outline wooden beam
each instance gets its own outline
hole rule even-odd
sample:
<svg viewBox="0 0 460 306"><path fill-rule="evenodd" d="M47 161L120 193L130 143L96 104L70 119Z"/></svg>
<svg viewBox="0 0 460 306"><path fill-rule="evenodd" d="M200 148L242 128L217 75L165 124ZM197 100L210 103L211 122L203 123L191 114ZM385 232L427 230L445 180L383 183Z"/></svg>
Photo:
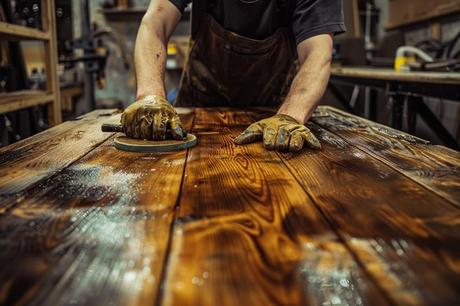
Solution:
<svg viewBox="0 0 460 306"><path fill-rule="evenodd" d="M22 109L33 106L47 104L53 102L54 96L41 91L24 90L11 93L0 94L0 113L5 113L14 111Z"/></svg>
<svg viewBox="0 0 460 306"><path fill-rule="evenodd" d="M50 105L48 113L50 125L56 125L62 122L62 120L59 80L57 74L58 59L57 48L57 40L55 16L55 12L54 1L44 0L41 1L42 7L42 22L44 30L50 33L51 40L45 41L45 54L47 55L45 61L47 92L53 94L53 104Z"/></svg>
<svg viewBox="0 0 460 306"><path fill-rule="evenodd" d="M359 38L361 37L361 29L359 12L359 8L358 1L356 0L352 0L352 4L353 20L353 29L354 37Z"/></svg>
<svg viewBox="0 0 460 306"><path fill-rule="evenodd" d="M31 28L26 27L13 24L4 22L0 22L0 36L2 39L13 40L44 40L46 41L50 39L50 33Z"/></svg>
<svg viewBox="0 0 460 306"><path fill-rule="evenodd" d="M443 36L442 25L440 22L435 22L431 24L430 29L431 34L431 38L440 41L442 41Z"/></svg>

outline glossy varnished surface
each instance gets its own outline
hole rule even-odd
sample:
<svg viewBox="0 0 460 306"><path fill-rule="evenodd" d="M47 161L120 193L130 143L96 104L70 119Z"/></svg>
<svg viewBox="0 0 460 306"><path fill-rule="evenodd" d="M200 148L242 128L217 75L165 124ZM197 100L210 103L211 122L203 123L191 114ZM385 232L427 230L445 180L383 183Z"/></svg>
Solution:
<svg viewBox="0 0 460 306"><path fill-rule="evenodd" d="M460 298L460 158L459 153L327 107L318 110L309 126L323 143L321 151L304 150L298 154L267 152L260 143L236 147L232 140L250 123L271 114L267 109L212 109L180 110L184 125L198 137L199 144L187 151L158 154L122 152L113 147L114 134L98 132L102 122L119 120L115 111L97 111L0 150L0 305L457 305Z"/></svg>

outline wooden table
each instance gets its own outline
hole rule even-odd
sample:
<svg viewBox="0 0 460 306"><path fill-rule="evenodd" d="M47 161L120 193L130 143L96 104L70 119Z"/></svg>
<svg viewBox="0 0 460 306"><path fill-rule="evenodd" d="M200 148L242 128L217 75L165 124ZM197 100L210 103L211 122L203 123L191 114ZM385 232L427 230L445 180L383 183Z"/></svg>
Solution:
<svg viewBox="0 0 460 306"><path fill-rule="evenodd" d="M444 147L431 145L417 138L328 107L320 107L309 125L322 142L322 151L304 150L299 154L267 152L260 143L236 147L231 140L249 124L272 113L263 109L234 110L224 109L180 109L184 125L199 137L199 145L187 151L165 154L140 154L118 151L113 146L113 134L100 132L100 124L120 118L114 111L96 111L0 150L0 305L405 305L458 305L460 295L460 154Z"/></svg>

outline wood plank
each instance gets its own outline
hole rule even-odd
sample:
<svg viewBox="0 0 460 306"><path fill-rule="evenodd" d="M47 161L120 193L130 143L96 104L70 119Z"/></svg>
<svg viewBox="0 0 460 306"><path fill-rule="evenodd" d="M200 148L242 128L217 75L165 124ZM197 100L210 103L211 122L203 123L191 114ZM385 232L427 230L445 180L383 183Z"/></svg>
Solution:
<svg viewBox="0 0 460 306"><path fill-rule="evenodd" d="M314 122L340 136L346 141L366 153L376 158L425 187L443 197L451 203L460 207L460 153L440 146L433 146L417 138L382 125L374 123L365 119L345 113L329 107L321 107L313 118Z"/></svg>
<svg viewBox="0 0 460 306"><path fill-rule="evenodd" d="M59 125L45 130L30 137L23 139L8 146L0 148L0 153L2 157L0 165L8 160L14 159L14 155L6 155L9 151L13 151L21 149L25 149L32 144L36 144L40 143L67 131L72 128L76 125L80 124L82 119L87 119L87 120L100 118L108 118L114 115L119 110L113 109L99 109L80 116L72 120L67 121Z"/></svg>
<svg viewBox="0 0 460 306"><path fill-rule="evenodd" d="M61 86L60 91L62 110L66 112L72 112L73 110L73 102L74 98L82 95L83 93L83 86L81 85L76 86L66 87L62 87Z"/></svg>
<svg viewBox="0 0 460 306"><path fill-rule="evenodd" d="M57 71L58 65L58 59L56 19L55 1L41 0L43 29L49 33L51 39L44 41L45 54L46 86L47 92L53 95L53 103L48 106L48 120L50 125L56 125L62 123L62 110L60 96L60 91L59 80Z"/></svg>
<svg viewBox="0 0 460 306"><path fill-rule="evenodd" d="M8 40L49 40L50 36L48 32L26 27L0 21L0 38Z"/></svg>
<svg viewBox="0 0 460 306"><path fill-rule="evenodd" d="M343 245L321 217L307 195L275 153L266 151L260 144L245 146L234 146L233 139L242 129L239 123L251 120L240 112L213 111L199 109L196 114L194 133L199 136L199 145L191 149L188 157L168 263L162 305L327 305L331 304L352 305L387 305L386 300L367 278Z"/></svg>
<svg viewBox="0 0 460 306"><path fill-rule="evenodd" d="M108 138L114 134L106 133L102 133L100 129L101 124L109 119L108 114L113 114L115 110L107 110L92 113L77 120L46 131L35 136L13 145L0 149L0 209L5 209L16 202L17 199L22 197L27 189L60 171L67 166L80 158L86 154Z"/></svg>
<svg viewBox="0 0 460 306"><path fill-rule="evenodd" d="M168 243L170 228L179 191L186 158L186 151L163 154L140 154L116 150L110 138L88 154L53 177L32 188L25 199L13 208L0 214L0 263L3 267L0 271L1 286L0 305L151 305L155 303L163 268L163 262ZM181 114L184 126L192 127L193 113Z"/></svg>
<svg viewBox="0 0 460 306"><path fill-rule="evenodd" d="M460 285L460 251L458 247L460 234L460 211L445 200L374 158L349 144L341 138L317 126L309 125L318 136L323 146L321 151L304 150L299 154L283 154L283 159L310 196L367 270L396 305L456 305L460 297L458 289Z"/></svg>
<svg viewBox="0 0 460 306"><path fill-rule="evenodd" d="M0 114L22 109L27 108L33 106L41 105L51 103L55 97L51 94L41 91L37 91L25 90L10 93L6 93L0 94Z"/></svg>

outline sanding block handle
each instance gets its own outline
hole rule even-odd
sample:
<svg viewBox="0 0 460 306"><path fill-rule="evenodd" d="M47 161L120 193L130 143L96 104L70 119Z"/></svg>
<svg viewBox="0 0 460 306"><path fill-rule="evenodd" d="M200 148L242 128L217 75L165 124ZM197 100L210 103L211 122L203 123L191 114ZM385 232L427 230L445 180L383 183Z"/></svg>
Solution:
<svg viewBox="0 0 460 306"><path fill-rule="evenodd" d="M118 124L113 124L104 123L101 127L102 132L123 132L122 125Z"/></svg>
<svg viewBox="0 0 460 306"><path fill-rule="evenodd" d="M103 123L101 127L102 132L122 132L123 134L123 129L121 124L117 124ZM186 137L188 133L185 130L184 133L184 138ZM166 132L170 135L171 131L169 128Z"/></svg>

